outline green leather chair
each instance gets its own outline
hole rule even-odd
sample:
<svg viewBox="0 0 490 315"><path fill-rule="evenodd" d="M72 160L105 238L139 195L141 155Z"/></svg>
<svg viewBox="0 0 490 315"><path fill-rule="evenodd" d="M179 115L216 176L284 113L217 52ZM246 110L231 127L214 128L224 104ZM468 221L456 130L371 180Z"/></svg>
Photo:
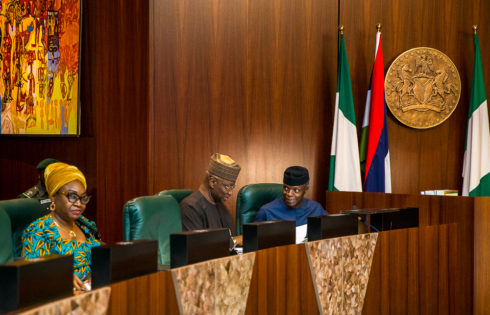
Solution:
<svg viewBox="0 0 490 315"><path fill-rule="evenodd" d="M170 244L169 235L172 233L182 232L182 227L180 211L178 203L172 196L156 196L144 196L135 198L127 202L123 209L123 236L125 241L149 239L158 241L159 252L158 257L160 265L170 265Z"/></svg>
<svg viewBox="0 0 490 315"><path fill-rule="evenodd" d="M38 200L34 199L13 199L9 200L4 200L0 201L0 263L11 261L21 256L22 246L21 239L24 229L32 222L48 213L40 204Z"/></svg>
<svg viewBox="0 0 490 315"><path fill-rule="evenodd" d="M12 261L14 257L13 247L10 218L4 209L0 208L0 264Z"/></svg>
<svg viewBox="0 0 490 315"><path fill-rule="evenodd" d="M193 190L187 189L172 189L170 190L165 190L161 191L156 195L161 196L167 196L169 195L176 199L178 203L179 203L193 192Z"/></svg>
<svg viewBox="0 0 490 315"><path fill-rule="evenodd" d="M258 184L253 184L247 185L241 188L238 193L236 207L236 223L237 235L242 235L242 225L246 223L254 222L257 213L261 206L278 198L282 195L282 191L283 185L274 183L260 183Z"/></svg>

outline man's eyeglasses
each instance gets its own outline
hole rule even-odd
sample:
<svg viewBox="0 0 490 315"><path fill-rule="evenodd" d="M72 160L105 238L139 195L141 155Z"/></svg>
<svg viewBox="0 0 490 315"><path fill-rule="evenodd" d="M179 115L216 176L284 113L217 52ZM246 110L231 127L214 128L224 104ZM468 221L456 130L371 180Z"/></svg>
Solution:
<svg viewBox="0 0 490 315"><path fill-rule="evenodd" d="M223 188L228 192L233 190L234 188L235 190L236 185L234 184L230 185L226 185L222 183L223 184Z"/></svg>
<svg viewBox="0 0 490 315"><path fill-rule="evenodd" d="M234 184L226 184L220 179L218 177L212 176L214 179L215 180L217 181L222 185L226 192L229 192L236 188L236 185Z"/></svg>
<svg viewBox="0 0 490 315"><path fill-rule="evenodd" d="M68 201L73 204L79 201L82 203L80 204L86 205L90 200L91 196L86 195L80 196L77 193L70 191L67 192L59 191L59 193L67 197Z"/></svg>

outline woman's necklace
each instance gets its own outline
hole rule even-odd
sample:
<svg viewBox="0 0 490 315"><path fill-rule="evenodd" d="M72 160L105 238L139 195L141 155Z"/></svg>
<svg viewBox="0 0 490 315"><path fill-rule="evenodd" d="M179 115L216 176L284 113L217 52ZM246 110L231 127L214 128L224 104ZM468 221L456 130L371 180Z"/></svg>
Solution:
<svg viewBox="0 0 490 315"><path fill-rule="evenodd" d="M73 221L72 223L72 227L73 228L69 229L60 225L52 215L52 217L53 221L58 228L64 230L65 232L69 231L68 233L70 237L72 240L76 239L77 236L74 230L75 225Z"/></svg>

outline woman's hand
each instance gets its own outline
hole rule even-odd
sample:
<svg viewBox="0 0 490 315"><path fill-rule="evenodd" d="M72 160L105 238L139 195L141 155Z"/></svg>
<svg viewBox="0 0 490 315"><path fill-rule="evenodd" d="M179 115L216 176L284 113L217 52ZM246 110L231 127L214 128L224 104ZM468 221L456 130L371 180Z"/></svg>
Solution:
<svg viewBox="0 0 490 315"><path fill-rule="evenodd" d="M88 290L84 283L81 280L76 274L74 274L73 279L74 291L86 291Z"/></svg>
<svg viewBox="0 0 490 315"><path fill-rule="evenodd" d="M241 247L243 246L243 235L237 235L239 236L235 236L234 239L236 243L236 246Z"/></svg>

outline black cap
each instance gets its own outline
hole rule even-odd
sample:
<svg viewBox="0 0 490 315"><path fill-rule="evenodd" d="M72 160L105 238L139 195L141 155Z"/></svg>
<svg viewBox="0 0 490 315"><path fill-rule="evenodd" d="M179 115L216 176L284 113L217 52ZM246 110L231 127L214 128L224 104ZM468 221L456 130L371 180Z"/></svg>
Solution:
<svg viewBox="0 0 490 315"><path fill-rule="evenodd" d="M309 183L309 173L307 169L301 166L291 166L286 169L284 173L283 183L290 186L297 186L304 185Z"/></svg>
<svg viewBox="0 0 490 315"><path fill-rule="evenodd" d="M59 162L59 161L53 158L47 158L41 161L37 164L36 168L40 171L44 170L47 166L54 163Z"/></svg>

